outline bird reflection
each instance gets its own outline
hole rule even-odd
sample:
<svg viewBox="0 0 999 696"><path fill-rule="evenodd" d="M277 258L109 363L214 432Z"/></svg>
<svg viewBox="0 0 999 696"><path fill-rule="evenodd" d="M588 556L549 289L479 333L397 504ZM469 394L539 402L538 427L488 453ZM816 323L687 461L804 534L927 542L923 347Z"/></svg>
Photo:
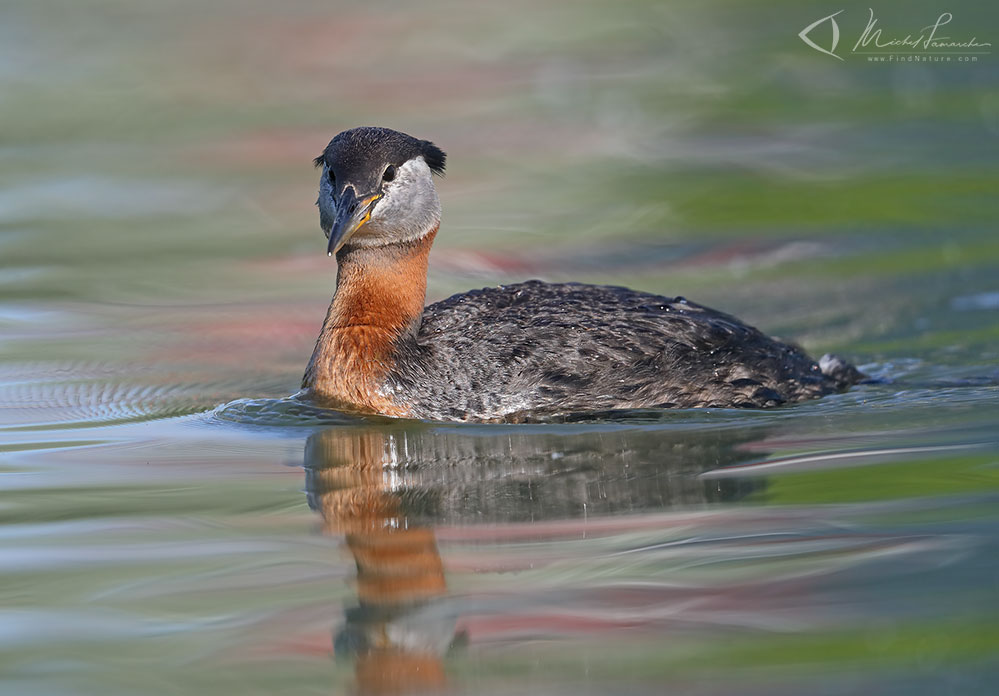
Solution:
<svg viewBox="0 0 999 696"><path fill-rule="evenodd" d="M434 617L433 603L447 594L443 566L432 528L409 524L389 468L395 461L396 437L391 433L350 429L330 429L310 436L305 449L306 485L310 507L322 515L324 533L342 535L356 564L358 604L346 610L346 622L333 640L336 655L353 657L358 688L362 694L399 694L438 690L446 684L441 657L452 641L454 620L445 613Z"/></svg>
<svg viewBox="0 0 999 696"><path fill-rule="evenodd" d="M455 632L461 604L447 594L444 567L432 528L436 524L460 525L579 518L589 515L644 512L681 505L686 507L739 498L751 491L752 482L731 479L706 481L697 477L702 471L753 457L736 446L751 437L737 432L675 432L629 428L591 431L423 426L410 423L406 426L336 427L310 435L305 448L306 488L310 507L321 515L324 533L343 537L357 567L357 604L345 612L346 620L334 637L335 654L352 659L359 694L405 694L440 691L447 685L443 659L449 648L464 637Z"/></svg>

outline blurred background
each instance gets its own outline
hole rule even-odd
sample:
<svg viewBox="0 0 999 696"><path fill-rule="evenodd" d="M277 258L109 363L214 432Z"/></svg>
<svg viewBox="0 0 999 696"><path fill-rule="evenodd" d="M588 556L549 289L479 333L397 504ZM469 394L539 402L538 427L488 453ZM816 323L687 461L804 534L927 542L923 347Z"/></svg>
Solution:
<svg viewBox="0 0 999 696"><path fill-rule="evenodd" d="M62 2L4 2L0 72L0 245L4 334L25 339L0 345L1 360L49 358L171 364L195 381L221 381L246 368L256 377L258 394L281 395L295 388L333 288L335 263L325 257L314 205L318 179L309 162L341 129L364 124L389 126L438 143L449 153L447 177L439 183L445 218L432 260L431 301L470 287L531 278L621 283L713 304L814 349L849 347L864 358L879 358L900 344L932 349L949 340L929 323L965 322L977 326L977 348L995 342L995 322L974 314L930 313L992 281L999 257L995 230L999 104L996 61L984 54L976 64L871 64L854 55L842 62L807 47L796 35L828 9L823 3L779 2L464 3ZM950 35L988 39L997 14L988 4L919 2L877 9L881 28L892 35L913 32L951 11ZM852 46L868 20L867 4L843 3L841 52Z"/></svg>
<svg viewBox="0 0 999 696"><path fill-rule="evenodd" d="M664 678L680 693L801 693L981 693L995 683L996 623L996 393L999 334L999 55L999 5L966 0L885 3L872 7L886 38L915 34L949 12L946 36L989 44L972 61L874 62L850 52L868 22L870 3L769 0L406 2L123 0L0 1L0 496L0 675L7 693L244 693L365 691L363 674L330 659L334 641L373 623L345 609L358 601L348 580L363 561L334 551L341 534L357 555L359 526L325 502L331 483L302 482L306 471L362 462L364 485L399 494L377 520L417 517L436 532L456 614L473 654L445 664L461 689L479 693L661 691ZM779 413L645 415L621 423L531 430L446 429L343 436L334 417L291 411L278 400L296 391L333 290L336 269L318 225L314 158L338 131L358 125L383 125L434 141L448 153L447 176L437 182L445 216L431 258L428 302L466 289L533 278L621 284L713 305L814 352L838 351L888 383ZM797 36L807 25L838 11L840 60L809 47ZM722 467L760 464L772 456L792 462L733 483L702 483L699 474ZM382 481L380 451L414 444L411 474ZM866 467L808 473L807 457L831 450ZM747 529L763 537L803 534L782 553L733 540ZM587 536L581 520L592 514L630 517ZM828 22L808 35L820 46L832 46ZM658 588L651 614L636 586ZM339 454L309 455L315 437ZM234 399L254 399L232 410L211 411Z"/></svg>

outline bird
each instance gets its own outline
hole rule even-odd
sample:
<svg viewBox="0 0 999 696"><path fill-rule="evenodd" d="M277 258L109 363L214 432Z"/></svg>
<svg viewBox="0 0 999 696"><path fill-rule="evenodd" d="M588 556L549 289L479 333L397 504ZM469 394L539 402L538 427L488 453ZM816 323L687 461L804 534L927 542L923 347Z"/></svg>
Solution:
<svg viewBox="0 0 999 696"><path fill-rule="evenodd" d="M667 297L616 286L531 281L474 290L425 306L429 252L440 225L441 207L433 176L445 174L446 153L433 143L384 127L357 127L336 134L313 163L321 171L318 202L320 226L328 240L327 251L338 262L335 292L302 382L302 395L323 406L354 413L436 421L513 422L571 414L654 408L768 408L841 392L865 378L856 368L834 354L815 361L798 346L771 338L735 317L679 297Z"/></svg>

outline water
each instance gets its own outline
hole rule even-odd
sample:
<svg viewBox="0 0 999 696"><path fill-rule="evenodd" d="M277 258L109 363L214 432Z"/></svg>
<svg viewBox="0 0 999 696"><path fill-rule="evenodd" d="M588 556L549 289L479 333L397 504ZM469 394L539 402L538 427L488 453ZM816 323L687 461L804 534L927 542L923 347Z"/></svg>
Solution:
<svg viewBox="0 0 999 696"><path fill-rule="evenodd" d="M798 41L797 32L831 10L815 3L521 3L461 10L447 6L213 3L83 5L58 2L0 7L0 604L0 694L426 693L539 694L979 694L999 686L999 279L996 68L993 55L974 65L873 65L822 56ZM711 304L809 348L847 355L877 380L840 395L773 411L725 410L586 414L525 425L458 425L361 418L318 409L293 398L329 299L334 272L315 218L313 157L340 127L378 122L436 140L449 154L449 175L439 185L446 218L431 261L431 300L466 288L533 278L619 283ZM947 10L955 36L999 26L991 6L919 3L876 9L886 32L917 30ZM843 45L866 20L868 4L844 4Z"/></svg>

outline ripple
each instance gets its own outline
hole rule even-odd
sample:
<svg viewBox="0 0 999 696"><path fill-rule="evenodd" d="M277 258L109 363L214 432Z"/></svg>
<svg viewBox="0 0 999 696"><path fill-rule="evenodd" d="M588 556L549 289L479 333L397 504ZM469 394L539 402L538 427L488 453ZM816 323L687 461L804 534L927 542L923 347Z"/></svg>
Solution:
<svg viewBox="0 0 999 696"><path fill-rule="evenodd" d="M138 382L134 376L126 377L113 368L97 363L28 363L15 365L6 365L0 375L0 420L5 424L0 430L13 431L47 430L114 425L178 417L207 410L220 401L220 396L238 393L243 387L237 384L167 383L165 375L156 375L157 381Z"/></svg>
<svg viewBox="0 0 999 696"><path fill-rule="evenodd" d="M200 382L174 381L175 375L152 372L140 375L133 366L84 362L7 364L0 369L0 431L50 430L135 423L205 413L205 421L260 427L316 427L400 422L391 418L353 414L322 407L298 394L281 398L238 397L248 392L281 393L286 385L280 382L247 384L246 380ZM520 414L507 425L642 427L685 429L761 426L786 419L854 413L875 408L893 411L921 406L935 408L941 398L953 404L974 404L993 397L997 376L982 367L933 369L912 360L910 364L895 363L864 366L869 373L883 378L857 387L845 393L777 409L640 409L549 414Z"/></svg>
<svg viewBox="0 0 999 696"><path fill-rule="evenodd" d="M777 469L798 471L811 468L828 467L854 466L896 459L900 457L926 456L970 450L986 449L990 443L963 443L957 444L843 451L818 452L802 455L778 458L744 464L731 465L701 474L701 478L722 478L759 474Z"/></svg>
<svg viewBox="0 0 999 696"><path fill-rule="evenodd" d="M238 399L217 407L208 414L211 420L221 421L245 425L271 427L309 427L339 425L356 425L360 424L391 421L392 419L374 416L363 416L345 413L322 407L308 401L297 395L283 398Z"/></svg>

